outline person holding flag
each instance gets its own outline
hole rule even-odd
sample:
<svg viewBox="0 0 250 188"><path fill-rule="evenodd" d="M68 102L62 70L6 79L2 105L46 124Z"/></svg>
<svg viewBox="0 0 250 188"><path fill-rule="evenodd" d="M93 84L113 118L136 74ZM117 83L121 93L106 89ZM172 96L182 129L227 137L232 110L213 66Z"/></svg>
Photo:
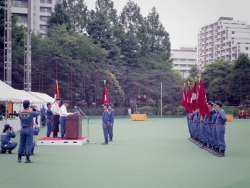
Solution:
<svg viewBox="0 0 250 188"><path fill-rule="evenodd" d="M59 126L60 112L61 114L60 109L60 104L61 98L60 100L59 91L58 82L56 79L56 83L54 91L55 102L54 103L52 106L53 118L53 136L54 138L58 138Z"/></svg>

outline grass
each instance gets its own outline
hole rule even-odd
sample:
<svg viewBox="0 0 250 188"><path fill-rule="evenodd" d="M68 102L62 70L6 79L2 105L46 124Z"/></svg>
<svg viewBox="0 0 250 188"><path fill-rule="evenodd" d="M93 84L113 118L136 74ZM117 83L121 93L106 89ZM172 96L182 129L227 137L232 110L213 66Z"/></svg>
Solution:
<svg viewBox="0 0 250 188"><path fill-rule="evenodd" d="M17 149L14 150L12 155L6 154L0 156L0 187L17 188L61 188L68 187L105 188L161 188L169 187L180 188L189 187L193 188L240 187L250 187L250 139L249 135L250 131L250 120L240 120L236 119L232 122L227 124L226 129L226 140L227 146L226 157L222 158L218 158L199 148L188 140L188 131L185 117L181 118L159 119L153 118L143 122L133 122L128 119L118 119L115 121L114 134L114 142L106 146L102 146L103 138L101 126L101 120L93 120L93 124L90 125L90 140L98 143L96 144L88 144L81 146L36 146L35 151L36 156L31 157L34 163L30 164L21 163L17 163ZM45 135L46 128L43 128L36 139ZM83 134L86 135L86 121L83 121ZM17 137L11 141L18 141L19 136L17 133Z"/></svg>

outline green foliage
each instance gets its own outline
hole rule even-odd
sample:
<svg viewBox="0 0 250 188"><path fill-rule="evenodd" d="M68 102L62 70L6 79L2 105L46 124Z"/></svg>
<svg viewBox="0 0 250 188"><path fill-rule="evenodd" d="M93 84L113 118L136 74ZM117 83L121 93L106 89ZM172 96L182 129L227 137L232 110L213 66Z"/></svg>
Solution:
<svg viewBox="0 0 250 188"><path fill-rule="evenodd" d="M234 107L232 106L222 106L222 108L225 112L227 114L234 114Z"/></svg>
<svg viewBox="0 0 250 188"><path fill-rule="evenodd" d="M49 30L50 36L42 39L37 36L33 35L32 38L32 52L38 55L50 56L59 58L79 60L87 62L104 62L108 53L105 49L101 48L100 44L93 44L92 39L85 36L86 35L81 35L77 33L70 34L67 30L65 25L53 25Z"/></svg>
<svg viewBox="0 0 250 188"><path fill-rule="evenodd" d="M195 65L192 65L189 71L190 77L193 78L197 77L198 79L200 72L199 68L197 64L193 64Z"/></svg>
<svg viewBox="0 0 250 188"><path fill-rule="evenodd" d="M232 70L232 66L233 66L231 62L222 60L220 60L208 65L206 65L205 69L206 70L202 72L202 75L201 75L204 86L206 89L207 96L208 100L219 100L223 102L227 101L227 93L225 93L228 89L228 85L229 83L228 78L229 74Z"/></svg>

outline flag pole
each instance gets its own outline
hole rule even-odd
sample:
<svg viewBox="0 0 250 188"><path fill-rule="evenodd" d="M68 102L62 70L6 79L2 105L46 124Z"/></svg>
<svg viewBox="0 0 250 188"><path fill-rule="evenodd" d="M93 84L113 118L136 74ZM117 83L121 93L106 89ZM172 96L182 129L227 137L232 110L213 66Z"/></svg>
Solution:
<svg viewBox="0 0 250 188"><path fill-rule="evenodd" d="M162 81L161 83L161 119L162 117Z"/></svg>

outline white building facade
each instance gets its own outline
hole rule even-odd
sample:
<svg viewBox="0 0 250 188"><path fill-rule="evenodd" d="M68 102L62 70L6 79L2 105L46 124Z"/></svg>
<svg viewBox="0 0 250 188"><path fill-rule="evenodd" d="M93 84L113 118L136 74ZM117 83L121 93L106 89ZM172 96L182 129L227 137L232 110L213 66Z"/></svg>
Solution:
<svg viewBox="0 0 250 188"><path fill-rule="evenodd" d="M179 49L172 49L171 52L171 58L173 61L173 67L174 69L179 71L181 74L183 78L187 78L189 75L189 71L192 65L198 64L197 63L197 49L194 47L182 47Z"/></svg>
<svg viewBox="0 0 250 188"><path fill-rule="evenodd" d="M201 28L198 35L198 63L201 69L204 70L204 66L213 62L220 59L227 60L232 62L236 60L240 53L246 53L250 58L250 27L246 21L233 20L233 18L225 17L220 17L217 22L207 25Z"/></svg>
<svg viewBox="0 0 250 188"><path fill-rule="evenodd" d="M45 32L47 28L47 20L53 10L54 12L54 7L57 2L60 2L60 0L12 0L12 13L16 15L18 19L17 24L20 25L27 27L28 19L28 2L32 3L31 4L31 27L32 31L36 34Z"/></svg>

